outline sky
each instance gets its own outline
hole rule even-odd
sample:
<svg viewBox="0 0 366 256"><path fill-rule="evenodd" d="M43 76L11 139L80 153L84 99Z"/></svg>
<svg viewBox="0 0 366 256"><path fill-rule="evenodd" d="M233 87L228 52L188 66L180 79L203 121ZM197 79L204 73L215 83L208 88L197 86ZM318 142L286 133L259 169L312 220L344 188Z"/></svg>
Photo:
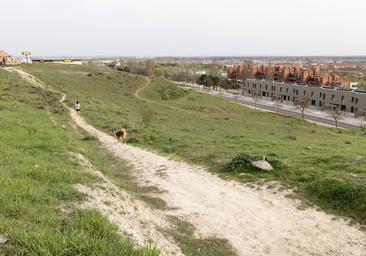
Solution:
<svg viewBox="0 0 366 256"><path fill-rule="evenodd" d="M205 0L0 0L2 19L0 23L0 48L14 55L20 55L22 51L28 50L37 56L250 56L359 55L366 55L366 0Z"/></svg>

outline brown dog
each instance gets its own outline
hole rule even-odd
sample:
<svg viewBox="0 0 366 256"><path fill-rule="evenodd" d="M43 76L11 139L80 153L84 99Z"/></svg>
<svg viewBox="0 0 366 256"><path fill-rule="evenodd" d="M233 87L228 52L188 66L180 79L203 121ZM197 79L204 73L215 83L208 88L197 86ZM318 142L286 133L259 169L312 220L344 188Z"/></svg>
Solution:
<svg viewBox="0 0 366 256"><path fill-rule="evenodd" d="M114 129L112 131L116 136L119 142L120 140L122 143L126 143L127 133L126 129L123 128L117 131L116 129Z"/></svg>

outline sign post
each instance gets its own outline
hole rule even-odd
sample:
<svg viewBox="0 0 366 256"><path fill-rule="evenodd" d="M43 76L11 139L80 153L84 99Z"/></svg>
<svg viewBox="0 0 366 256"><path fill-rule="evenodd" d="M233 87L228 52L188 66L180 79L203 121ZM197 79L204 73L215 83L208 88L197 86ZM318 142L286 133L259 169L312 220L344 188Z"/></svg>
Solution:
<svg viewBox="0 0 366 256"><path fill-rule="evenodd" d="M26 63L29 63L28 56L32 54L31 53L30 51L24 51L23 50L22 55L26 56Z"/></svg>

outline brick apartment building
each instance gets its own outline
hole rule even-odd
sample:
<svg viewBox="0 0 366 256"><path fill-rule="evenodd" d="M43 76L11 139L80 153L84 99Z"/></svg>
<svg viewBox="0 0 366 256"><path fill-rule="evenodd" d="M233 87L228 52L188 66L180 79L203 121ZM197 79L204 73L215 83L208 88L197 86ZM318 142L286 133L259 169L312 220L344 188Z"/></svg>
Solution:
<svg viewBox="0 0 366 256"><path fill-rule="evenodd" d="M0 65L16 65L21 64L21 63L20 59L10 56L7 52L0 50Z"/></svg>
<svg viewBox="0 0 366 256"><path fill-rule="evenodd" d="M251 67L247 64L243 64L236 67L232 67L228 69L228 77L232 79L238 79L242 78L244 73L247 71L246 77L257 79L264 79L272 81L281 82L286 82L307 85L320 86L322 85L349 88L350 86L350 82L331 72L322 72L317 68L304 68L297 66L255 66Z"/></svg>

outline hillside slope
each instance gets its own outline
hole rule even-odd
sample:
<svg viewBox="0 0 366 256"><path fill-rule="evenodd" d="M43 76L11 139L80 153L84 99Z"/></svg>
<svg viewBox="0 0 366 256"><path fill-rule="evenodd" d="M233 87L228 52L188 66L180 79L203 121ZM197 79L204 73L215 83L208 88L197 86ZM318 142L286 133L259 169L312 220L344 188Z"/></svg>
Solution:
<svg viewBox="0 0 366 256"><path fill-rule="evenodd" d="M366 136L360 133L323 127L305 122L300 119L286 117L276 114L254 110L210 96L190 91L183 91L163 79L155 78L150 81L146 78L108 69L102 70L93 66L37 65L24 67L37 77L68 95L68 104L72 105L76 99L82 102L82 115L92 124L103 131L108 132L117 127L126 127L129 132L129 143L157 151L168 156L195 164L206 166L223 177L244 181L262 179L276 180L295 189L298 195L308 203L315 204L334 213L353 217L357 222L366 223ZM257 158L266 157L278 164L276 172L259 172L242 168L228 172L225 166L241 152ZM149 125L140 124L147 118Z"/></svg>
<svg viewBox="0 0 366 256"><path fill-rule="evenodd" d="M75 114L71 115L77 124L87 130L90 134L99 138L106 148L117 156L129 160L137 170L140 170L140 179L153 184L166 191L162 196L167 202L169 207L173 207L179 214L189 218L202 234L209 235L215 234L228 239L234 246L240 255L264 253L271 254L288 254L305 253L310 255L318 253L323 254L336 254L346 255L350 254L361 255L365 252L365 234L354 228L347 227L343 221L335 219L331 216L320 213L313 209L299 210L300 204L286 198L284 192L280 193L272 188L257 187L264 191L260 192L247 186L229 183L208 174L204 171L166 159L157 155L128 146L115 143L113 139L90 126L79 116ZM150 95L148 100L135 93L138 99L156 104L155 95ZM318 237L318 243L314 242L313 237ZM164 106L169 109L176 110L171 106ZM260 227L265 223L263 231ZM279 243L283 245L280 247L275 245ZM343 237L339 240L340 232ZM232 224L226 220L233 220ZM253 228L252 232L247 228ZM189 183L185 183L188 179Z"/></svg>
<svg viewBox="0 0 366 256"><path fill-rule="evenodd" d="M74 188L74 184L82 184L87 187L100 182L100 178L95 176L73 156L81 149L88 150L96 150L96 146L87 145L73 134L71 128L65 119L64 110L58 101L60 95L45 91L21 80L17 75L8 73L0 69L0 184L1 188L0 199L0 235L5 236L6 244L0 244L0 255L117 255L160 255L155 248L136 248L133 241L125 236L121 236L116 226L110 223L107 218L103 216L95 210L77 207L85 200L85 195ZM102 161L95 162L98 166ZM62 128L62 123L66 129Z"/></svg>

